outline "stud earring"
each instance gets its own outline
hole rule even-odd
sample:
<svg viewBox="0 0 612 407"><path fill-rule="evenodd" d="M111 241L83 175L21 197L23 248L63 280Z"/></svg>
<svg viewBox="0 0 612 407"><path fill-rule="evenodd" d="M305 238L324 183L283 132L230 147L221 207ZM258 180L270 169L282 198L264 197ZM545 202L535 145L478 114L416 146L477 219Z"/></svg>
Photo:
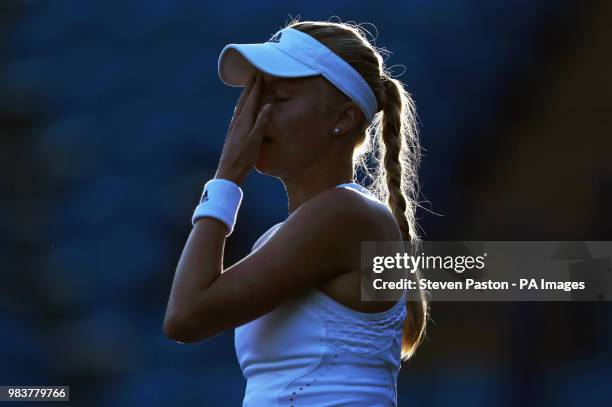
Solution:
<svg viewBox="0 0 612 407"><path fill-rule="evenodd" d="M340 129L338 128L334 128L334 134L338 135L340 133Z"/></svg>

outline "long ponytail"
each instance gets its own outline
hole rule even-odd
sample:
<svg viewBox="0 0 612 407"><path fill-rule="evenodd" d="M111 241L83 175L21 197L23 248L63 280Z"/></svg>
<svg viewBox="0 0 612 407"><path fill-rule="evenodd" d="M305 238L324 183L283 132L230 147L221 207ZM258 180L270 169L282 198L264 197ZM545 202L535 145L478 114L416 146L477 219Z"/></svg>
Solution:
<svg viewBox="0 0 612 407"><path fill-rule="evenodd" d="M415 105L411 96L405 89L401 81L390 77L385 71L382 55L386 50L377 48L369 43L361 27L352 24L315 21L302 21L294 20L287 25L311 35L341 57L361 74L375 94L379 105L379 110L371 123L363 126L356 141L356 146L353 159L354 173L361 169L371 181L368 187L381 201L386 203L396 219L402 234L402 240L408 242L413 250L419 250L421 242L417 230L415 211L418 204L418 168L420 164L420 145L417 127ZM421 342L425 333L428 311L428 303L424 293L419 290L419 300L407 300L407 317L404 323L401 357L404 361L411 357ZM372 157L379 167L371 171L367 159ZM420 272L416 271L416 277L420 278Z"/></svg>
<svg viewBox="0 0 612 407"><path fill-rule="evenodd" d="M418 252L421 244L416 228L415 214L418 196L418 170L421 154L416 119L416 111L414 101L401 82L386 75L383 80L385 90L381 130L378 134L380 138L380 155L377 187L379 196L386 196L386 202L401 229L402 239L411 245L413 256ZM407 317L403 326L402 360L407 360L412 356L424 337L428 310L428 304L424 292L419 289L419 299L407 301ZM417 270L415 278L420 278L420 271Z"/></svg>

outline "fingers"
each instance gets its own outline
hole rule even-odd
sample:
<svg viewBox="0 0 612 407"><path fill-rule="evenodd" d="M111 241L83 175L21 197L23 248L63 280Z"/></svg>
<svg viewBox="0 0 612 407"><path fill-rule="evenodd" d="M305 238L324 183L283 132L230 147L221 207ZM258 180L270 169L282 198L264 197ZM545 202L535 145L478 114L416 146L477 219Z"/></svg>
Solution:
<svg viewBox="0 0 612 407"><path fill-rule="evenodd" d="M246 99L243 109L240 114L240 117L245 116L251 122L256 119L255 114L255 110L259 102L261 90L261 86L262 80L260 75L255 75L255 80L252 90Z"/></svg>
<svg viewBox="0 0 612 407"><path fill-rule="evenodd" d="M247 137L252 142L256 142L260 141L263 137L263 130L269 119L272 108L271 104L267 104L262 107L257 117L254 125Z"/></svg>
<svg viewBox="0 0 612 407"><path fill-rule="evenodd" d="M254 81L256 75L251 75L240 96L235 108L233 117L238 117L243 109L245 102L248 98L248 97L252 90Z"/></svg>

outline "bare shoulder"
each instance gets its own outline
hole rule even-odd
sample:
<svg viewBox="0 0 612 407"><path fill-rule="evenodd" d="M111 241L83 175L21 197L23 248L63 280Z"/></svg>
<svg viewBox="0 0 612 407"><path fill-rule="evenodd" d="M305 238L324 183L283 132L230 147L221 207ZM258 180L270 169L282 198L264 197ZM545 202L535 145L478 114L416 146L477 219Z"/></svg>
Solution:
<svg viewBox="0 0 612 407"><path fill-rule="evenodd" d="M236 327L261 316L307 290L333 280L338 276L361 268L360 245L363 240L396 240L400 230L387 208L382 204L355 191L342 188L335 188L320 192L306 201L267 239L255 250L220 274L208 288L200 293L180 323L181 340L191 342L207 338L225 330ZM344 284L344 290L349 290L347 298L358 301L359 291L352 289L350 285Z"/></svg>
<svg viewBox="0 0 612 407"><path fill-rule="evenodd" d="M393 215L386 205L374 198L346 188L336 188L318 196L316 201L311 201L319 211L328 210L335 213L329 223L337 229L328 232L343 240L342 252L344 256L343 262L339 263L340 267L330 278L317 284L317 288L335 301L355 310L363 312L381 312L387 310L391 305L384 302L362 302L360 298L362 249L361 241L402 241L401 233Z"/></svg>
<svg viewBox="0 0 612 407"><path fill-rule="evenodd" d="M306 219L317 219L320 227L325 222L324 228L333 233L364 240L401 240L401 233L391 211L380 201L356 191L346 188L332 188L318 194L305 203L295 212L294 216Z"/></svg>

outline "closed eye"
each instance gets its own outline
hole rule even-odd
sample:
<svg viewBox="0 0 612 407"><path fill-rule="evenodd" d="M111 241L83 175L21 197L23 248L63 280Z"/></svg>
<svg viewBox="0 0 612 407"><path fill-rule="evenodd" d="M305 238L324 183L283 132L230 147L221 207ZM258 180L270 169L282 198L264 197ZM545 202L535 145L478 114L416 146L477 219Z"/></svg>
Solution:
<svg viewBox="0 0 612 407"><path fill-rule="evenodd" d="M277 97L273 100L280 102L282 102L290 100L290 98L279 98Z"/></svg>

